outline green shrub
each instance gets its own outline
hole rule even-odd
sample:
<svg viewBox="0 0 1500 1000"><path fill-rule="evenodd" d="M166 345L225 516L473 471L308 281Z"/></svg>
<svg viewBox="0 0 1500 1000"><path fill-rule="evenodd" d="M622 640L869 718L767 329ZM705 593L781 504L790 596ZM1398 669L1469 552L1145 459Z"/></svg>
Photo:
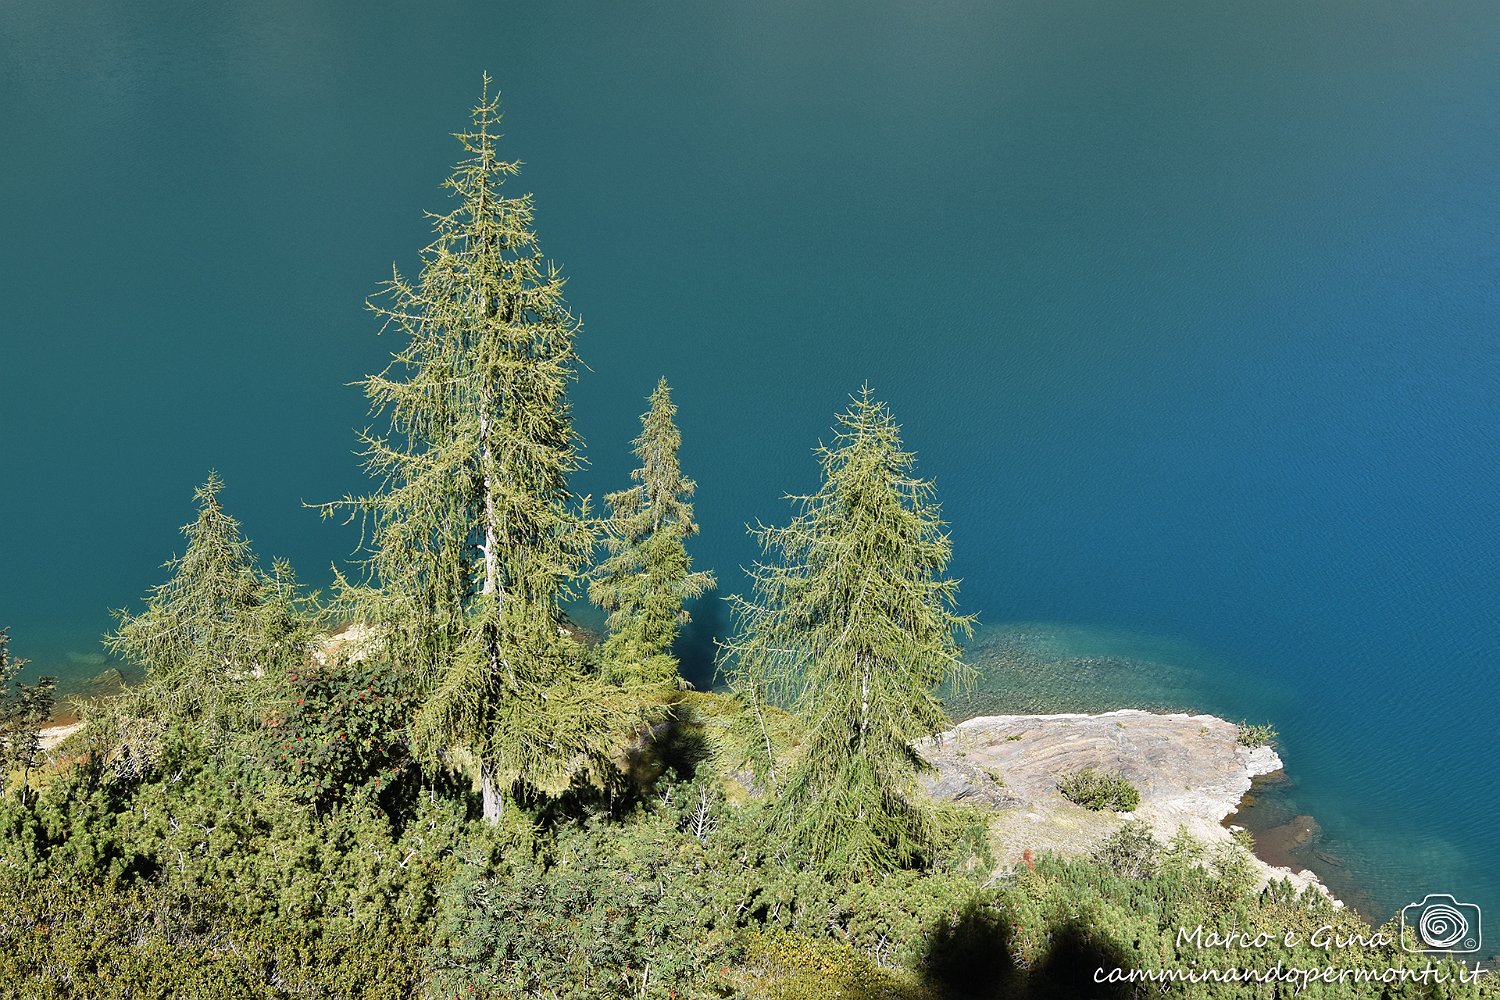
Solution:
<svg viewBox="0 0 1500 1000"><path fill-rule="evenodd" d="M1101 772L1089 767L1064 775L1057 780L1057 789L1063 796L1080 805L1092 810L1110 809L1123 812L1133 811L1140 803L1139 791L1120 774Z"/></svg>
<svg viewBox="0 0 1500 1000"><path fill-rule="evenodd" d="M318 665L309 664L288 670L281 682L281 697L263 721L257 753L262 770L296 800L321 810L352 802L372 802L380 798L409 766L409 754L399 735L410 712L410 700L392 669L376 663Z"/></svg>
<svg viewBox="0 0 1500 1000"><path fill-rule="evenodd" d="M623 817L596 816L552 830L529 851L505 851L492 862L466 865L444 892L430 957L430 996L643 997L675 998L739 995L797 998L823 983L825 996L867 996L834 990L830 983L871 984L874 969L888 969L878 996L925 998L918 974L932 928L956 922L992 866L982 859L983 833L962 810L941 814L947 849L934 870L906 871L854 882L835 878L765 837L761 803L731 806L712 777L659 785L642 808ZM746 948L775 944L747 967Z"/></svg>
<svg viewBox="0 0 1500 1000"><path fill-rule="evenodd" d="M419 992L437 889L458 867L453 855L466 833L464 801L416 795L404 805L401 828L368 802L316 813L301 801L261 782L255 756L244 749L209 759L168 735L157 780L124 783L108 779L108 768L73 767L61 773L24 807L11 796L0 800L0 997L364 997L403 1000Z"/></svg>
<svg viewBox="0 0 1500 1000"><path fill-rule="evenodd" d="M217 1000L282 1000L310 996L341 1000L411 1000L420 986L422 933L419 928L379 926L332 931L311 920L256 919L247 915L238 900L203 881L181 886L91 881L63 871L44 876L14 868L0 868L0 997L33 1000L59 1000L76 997L211 997Z"/></svg>
<svg viewBox="0 0 1500 1000"><path fill-rule="evenodd" d="M925 985L910 971L883 967L853 947L833 940L777 931L757 931L746 936L746 958L733 974L736 993L751 1000L939 1000L942 994Z"/></svg>
<svg viewBox="0 0 1500 1000"><path fill-rule="evenodd" d="M469 864L445 887L429 955L429 996L519 996L557 998L630 997L659 998L727 995L724 973L733 960L737 860L721 851L717 823L725 805L701 787L684 786L652 813L620 823L598 816L580 827L566 827L531 850L508 850L494 863Z"/></svg>
<svg viewBox="0 0 1500 1000"><path fill-rule="evenodd" d="M1251 724L1242 721L1237 726L1237 740L1239 744L1248 748L1275 747L1278 736L1277 732L1270 724Z"/></svg>
<svg viewBox="0 0 1500 1000"><path fill-rule="evenodd" d="M1457 983L1459 968L1452 960L1402 951L1398 926L1386 924L1382 941L1357 913L1335 905L1317 889L1295 890L1285 880L1258 891L1259 880L1242 851L1228 844L1213 850L1179 837L1155 858L1157 873L1149 878L1126 877L1103 859L1067 859L1042 854L1003 884L994 908L1006 917L1004 949L1024 974L1024 982L998 996L1020 998L1105 997L1262 998L1281 997L1403 1000L1496 997L1494 977L1485 976L1478 988ZM1202 983L1157 989L1138 986L1102 987L1094 977L1098 969L1223 971L1237 969L1319 970L1329 966L1379 975L1403 968L1419 978L1429 963L1449 979L1446 984L1355 985L1347 982L1300 984ZM1236 935L1245 943L1264 932L1266 944L1206 945L1183 936L1201 927L1203 934ZM1352 940L1357 936L1366 940L1333 950L1317 943L1314 933Z"/></svg>
<svg viewBox="0 0 1500 1000"><path fill-rule="evenodd" d="M1108 868L1127 878L1146 879L1154 877L1159 869L1160 844L1147 824L1139 820L1131 820L1122 825L1094 854L1094 858Z"/></svg>

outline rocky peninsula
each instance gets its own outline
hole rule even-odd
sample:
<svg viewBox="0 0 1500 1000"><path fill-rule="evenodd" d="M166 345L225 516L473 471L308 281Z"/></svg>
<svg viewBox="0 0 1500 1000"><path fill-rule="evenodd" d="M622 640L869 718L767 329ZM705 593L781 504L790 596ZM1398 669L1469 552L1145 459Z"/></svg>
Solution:
<svg viewBox="0 0 1500 1000"><path fill-rule="evenodd" d="M1001 867L1017 864L1026 855L1052 851L1069 855L1090 854L1130 818L1144 822L1165 842L1182 830L1207 845L1234 841L1233 829L1227 825L1256 778L1281 772L1283 764L1273 747L1243 747L1236 725L1212 715L1161 714L1131 709L1095 714L1010 715L973 717L935 738L918 743L918 750L933 767L924 782L935 799L980 805L993 811L991 833ZM1140 792L1140 804L1133 812L1091 811L1064 798L1055 785L1059 776L1085 768L1119 773ZM1264 882L1287 878L1298 890L1310 886L1329 893L1312 871L1277 867L1251 854Z"/></svg>

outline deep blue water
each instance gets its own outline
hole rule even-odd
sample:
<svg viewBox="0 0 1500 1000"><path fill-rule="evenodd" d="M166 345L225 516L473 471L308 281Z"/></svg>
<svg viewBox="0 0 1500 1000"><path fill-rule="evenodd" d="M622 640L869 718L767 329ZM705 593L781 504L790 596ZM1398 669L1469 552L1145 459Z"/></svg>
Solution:
<svg viewBox="0 0 1500 1000"><path fill-rule="evenodd" d="M1493 3L1277 2L1259 3L825 3L426 6L420 15L373 4L6 4L0 16L0 615L19 653L77 678L95 671L108 614L158 580L195 486L215 466L229 483L225 499L264 555L286 555L315 583L356 541L299 505L361 487L351 432L366 419L353 379L380 366L389 348L359 305L394 262L411 267L481 72L492 72L508 99L507 153L524 160L544 246L571 275L570 300L587 324L576 410L593 464L579 485L595 495L623 484L637 413L659 373L674 384L703 533L695 553L733 591L753 553L743 523L786 516L780 494L814 485L812 447L862 380L890 401L946 505L966 601L992 628L1044 621L1061 647L1141 663L1140 701L1160 693L1167 670L1175 702L1278 724L1298 810L1311 812L1377 909L1440 890L1500 908L1495 660L1500 603L1500 200L1500 10ZM697 647L723 619L701 608Z"/></svg>

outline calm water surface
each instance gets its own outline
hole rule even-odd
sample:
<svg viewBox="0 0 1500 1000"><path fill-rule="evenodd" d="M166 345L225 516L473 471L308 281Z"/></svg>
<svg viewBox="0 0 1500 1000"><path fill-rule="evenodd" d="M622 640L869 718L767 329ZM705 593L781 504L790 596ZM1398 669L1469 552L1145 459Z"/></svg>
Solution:
<svg viewBox="0 0 1500 1000"><path fill-rule="evenodd" d="M494 73L508 100L507 153L524 160L545 247L571 275L570 299L587 324L576 412L593 461L580 486L596 494L623 484L636 417L658 374L674 383L704 531L695 553L733 591L753 554L743 523L786 516L780 494L814 484L813 446L863 379L890 400L946 503L966 605L989 623L974 647L996 706L1131 701L1276 722L1292 779L1286 807L1318 816L1329 852L1380 910L1440 891L1500 908L1495 666L1500 595L1500 291L1500 8L1489 2L1416 5L1357 0L1254 4L1037 2L591 5L427 4L419 17L353 4L79 3L0 9L0 275L0 622L12 625L16 651L74 679L97 673L107 614L158 580L195 486L215 466L260 553L287 556L316 584L356 541L299 506L361 487L351 433L366 417L352 379L379 367L388 349L359 305L394 261L411 267L481 71ZM684 651L696 672L722 613L706 605ZM1017 682L1016 649L1033 667Z"/></svg>

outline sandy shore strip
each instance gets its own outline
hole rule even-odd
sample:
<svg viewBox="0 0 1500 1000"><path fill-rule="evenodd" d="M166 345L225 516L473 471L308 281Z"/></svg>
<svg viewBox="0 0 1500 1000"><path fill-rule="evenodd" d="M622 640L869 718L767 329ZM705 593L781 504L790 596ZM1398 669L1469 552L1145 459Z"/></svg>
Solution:
<svg viewBox="0 0 1500 1000"><path fill-rule="evenodd" d="M39 747L44 752L51 751L72 735L82 730L84 722L74 721L52 725L40 731Z"/></svg>

